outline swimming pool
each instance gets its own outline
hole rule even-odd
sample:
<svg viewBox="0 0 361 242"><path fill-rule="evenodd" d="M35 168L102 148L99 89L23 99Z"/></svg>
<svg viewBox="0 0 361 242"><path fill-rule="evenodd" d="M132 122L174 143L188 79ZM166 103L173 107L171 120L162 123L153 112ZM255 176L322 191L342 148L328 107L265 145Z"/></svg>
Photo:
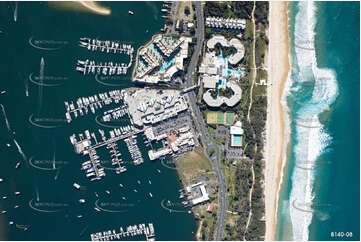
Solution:
<svg viewBox="0 0 361 242"><path fill-rule="evenodd" d="M236 145L241 145L241 135L234 135L233 138L233 143Z"/></svg>
<svg viewBox="0 0 361 242"><path fill-rule="evenodd" d="M161 73L164 73L166 69L172 65L175 61L175 59L173 58L169 60L162 65L159 69L160 74Z"/></svg>
<svg viewBox="0 0 361 242"><path fill-rule="evenodd" d="M218 56L219 61L223 62L222 71L222 75L223 79L228 78L226 77L232 76L236 78L238 78L242 75L242 71L240 69L236 70L230 69L228 66L228 57L224 57L222 54Z"/></svg>

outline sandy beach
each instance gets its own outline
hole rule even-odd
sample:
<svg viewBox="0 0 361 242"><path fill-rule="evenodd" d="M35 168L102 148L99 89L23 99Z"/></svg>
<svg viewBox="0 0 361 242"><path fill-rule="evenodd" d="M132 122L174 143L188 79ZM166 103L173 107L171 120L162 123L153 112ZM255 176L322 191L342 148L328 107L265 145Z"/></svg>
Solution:
<svg viewBox="0 0 361 242"><path fill-rule="evenodd" d="M97 2L89 1L79 1L78 3L91 10L96 13L103 15L109 15L111 13L110 9L100 6Z"/></svg>
<svg viewBox="0 0 361 242"><path fill-rule="evenodd" d="M285 141L284 116L281 102L283 90L288 74L290 66L288 57L289 53L289 42L287 16L287 2L279 2L271 1L269 11L269 38L268 69L268 84L267 95L268 99L266 133L266 139L265 158L266 162L265 181L266 230L265 241L275 240L276 235L277 213L276 214L279 184L281 179L282 159L286 149Z"/></svg>
<svg viewBox="0 0 361 242"><path fill-rule="evenodd" d="M69 10L76 11L89 12L102 15L110 15L111 13L111 9L107 7L101 5L101 3L92 1L79 1L77 2L73 1L69 2L61 1L62 2L55 1L51 1L47 4L50 6L54 7L58 9Z"/></svg>

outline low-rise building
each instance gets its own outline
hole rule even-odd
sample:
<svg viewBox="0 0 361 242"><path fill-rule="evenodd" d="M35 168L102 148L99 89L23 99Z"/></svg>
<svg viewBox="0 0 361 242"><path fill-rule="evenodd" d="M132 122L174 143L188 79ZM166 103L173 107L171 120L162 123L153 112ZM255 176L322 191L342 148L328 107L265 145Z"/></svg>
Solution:
<svg viewBox="0 0 361 242"><path fill-rule="evenodd" d="M234 125L230 127L231 142L231 146L234 147L241 147L242 145L242 136L244 133L244 131L242 127L242 123L239 121L237 121Z"/></svg>
<svg viewBox="0 0 361 242"><path fill-rule="evenodd" d="M148 157L149 155L150 160L155 160L162 157L172 153L172 150L168 148L162 148L162 149L156 151L152 150L149 150L148 153Z"/></svg>
<svg viewBox="0 0 361 242"><path fill-rule="evenodd" d="M206 26L209 27L218 28L237 29L245 29L246 25L246 20L244 19L226 18L228 19L217 17L207 17L205 23Z"/></svg>
<svg viewBox="0 0 361 242"><path fill-rule="evenodd" d="M206 189L204 184L202 182L198 182L200 183L193 184L189 186L185 187L185 191L189 194L190 201L193 206L196 205L203 203L209 200L209 196Z"/></svg>

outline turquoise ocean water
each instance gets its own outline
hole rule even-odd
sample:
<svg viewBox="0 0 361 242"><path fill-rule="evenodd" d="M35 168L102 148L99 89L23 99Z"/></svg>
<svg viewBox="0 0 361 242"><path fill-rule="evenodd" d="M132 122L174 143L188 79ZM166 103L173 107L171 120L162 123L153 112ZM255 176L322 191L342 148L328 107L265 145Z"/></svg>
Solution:
<svg viewBox="0 0 361 242"><path fill-rule="evenodd" d="M360 75L359 2L294 2L289 4L289 26L291 41L291 53L292 67L286 90L286 99L291 125L291 136L284 173L283 182L281 189L278 214L278 240L360 240L360 140Z"/></svg>

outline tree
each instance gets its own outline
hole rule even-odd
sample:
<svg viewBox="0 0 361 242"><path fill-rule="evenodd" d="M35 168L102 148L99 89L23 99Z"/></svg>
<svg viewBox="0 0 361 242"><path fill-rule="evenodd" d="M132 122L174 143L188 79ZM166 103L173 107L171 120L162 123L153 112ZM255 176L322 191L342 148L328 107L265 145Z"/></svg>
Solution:
<svg viewBox="0 0 361 242"><path fill-rule="evenodd" d="M190 12L190 10L189 6L185 6L184 13L186 16L189 16Z"/></svg>
<svg viewBox="0 0 361 242"><path fill-rule="evenodd" d="M216 150L214 147L211 147L209 150L210 157L211 156L213 156L215 154Z"/></svg>

